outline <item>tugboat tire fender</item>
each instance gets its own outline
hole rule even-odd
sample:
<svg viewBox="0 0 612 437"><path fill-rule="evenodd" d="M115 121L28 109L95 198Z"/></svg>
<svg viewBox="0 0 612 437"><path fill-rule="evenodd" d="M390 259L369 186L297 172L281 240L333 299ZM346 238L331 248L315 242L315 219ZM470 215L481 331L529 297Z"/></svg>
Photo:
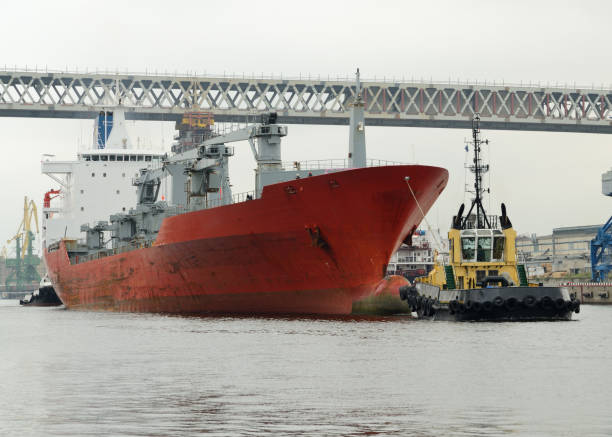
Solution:
<svg viewBox="0 0 612 437"><path fill-rule="evenodd" d="M496 296L493 300L493 305L497 307L499 307L503 306L505 302L503 298L500 296Z"/></svg>
<svg viewBox="0 0 612 437"><path fill-rule="evenodd" d="M543 309L548 309L553 303L552 299L548 296L545 296L541 299L540 304Z"/></svg>
<svg viewBox="0 0 612 437"><path fill-rule="evenodd" d="M435 310L434 305L438 302L435 299L431 301L430 305L430 309L429 309L431 317L432 316L434 316L436 312L436 308Z"/></svg>
<svg viewBox="0 0 612 437"><path fill-rule="evenodd" d="M407 298L407 291L405 287L406 286L399 288L399 295L401 300L406 300Z"/></svg>
<svg viewBox="0 0 612 437"><path fill-rule="evenodd" d="M509 298L505 300L505 308L508 310L515 310L518 305L518 301L516 298L512 297Z"/></svg>
<svg viewBox="0 0 612 437"><path fill-rule="evenodd" d="M472 301L472 310L475 312L480 312L482 309L482 304L479 302L478 301L474 301L473 303Z"/></svg>
<svg viewBox="0 0 612 437"><path fill-rule="evenodd" d="M490 301L486 301L482 303L482 308L483 310L488 312L493 310L494 306L492 302Z"/></svg>
<svg viewBox="0 0 612 437"><path fill-rule="evenodd" d="M427 303L427 311L429 316L433 316L435 313L435 311L433 307L435 302L435 299L429 299Z"/></svg>
<svg viewBox="0 0 612 437"><path fill-rule="evenodd" d="M449 310L453 312L457 312L458 308L459 308L459 304L458 300L453 300L449 302Z"/></svg>
<svg viewBox="0 0 612 437"><path fill-rule="evenodd" d="M534 296L530 295L529 295L525 297L522 302L524 306L528 308L532 308L537 304L537 300Z"/></svg>
<svg viewBox="0 0 612 437"><path fill-rule="evenodd" d="M564 299L560 298L557 298L555 301L555 307L557 310L561 310L565 308L566 304Z"/></svg>

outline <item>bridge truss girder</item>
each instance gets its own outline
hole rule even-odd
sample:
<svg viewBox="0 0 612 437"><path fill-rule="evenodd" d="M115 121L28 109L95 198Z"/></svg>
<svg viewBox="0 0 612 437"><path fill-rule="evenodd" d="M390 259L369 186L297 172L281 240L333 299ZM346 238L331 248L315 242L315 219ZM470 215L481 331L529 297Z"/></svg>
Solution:
<svg viewBox="0 0 612 437"><path fill-rule="evenodd" d="M355 87L351 81L338 81L163 76L118 74L56 73L13 71L0 71L0 116L68 118L90 118L102 108L120 103L129 109L128 119L175 120L185 111L194 108L212 111L218 121L245 121L249 116L268 111L276 111L279 115L279 122L311 124L348 124L348 105L355 97ZM469 128L474 113L480 113L483 128L494 129L612 133L612 90L606 90L507 86L412 83L364 82L363 87L367 125Z"/></svg>

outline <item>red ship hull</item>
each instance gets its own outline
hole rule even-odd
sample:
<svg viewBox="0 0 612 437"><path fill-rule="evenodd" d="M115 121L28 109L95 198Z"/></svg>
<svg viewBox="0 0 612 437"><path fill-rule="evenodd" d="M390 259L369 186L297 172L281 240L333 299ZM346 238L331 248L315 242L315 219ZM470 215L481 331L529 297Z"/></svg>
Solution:
<svg viewBox="0 0 612 437"><path fill-rule="evenodd" d="M72 309L193 314L211 313L286 314L349 314L354 301L372 292L382 278L391 255L420 222L422 215L406 182L406 176L422 209L426 212L444 189L449 173L442 168L421 166L392 166L349 170L266 186L260 199L221 207L182 214L165 219L153 246L72 265L64 241L56 251L45 251L45 261L55 289L65 306Z"/></svg>

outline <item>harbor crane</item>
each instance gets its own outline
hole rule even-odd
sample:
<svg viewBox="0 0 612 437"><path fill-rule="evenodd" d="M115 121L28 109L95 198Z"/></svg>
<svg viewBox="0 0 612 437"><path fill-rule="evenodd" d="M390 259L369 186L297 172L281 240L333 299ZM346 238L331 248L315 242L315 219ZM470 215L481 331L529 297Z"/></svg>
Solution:
<svg viewBox="0 0 612 437"><path fill-rule="evenodd" d="M604 225L598 229L597 235L591 241L590 247L591 255L592 282L605 282L608 278L608 274L612 269L612 217L610 217ZM612 170L602 174L602 194L612 197Z"/></svg>
<svg viewBox="0 0 612 437"><path fill-rule="evenodd" d="M35 237L32 226L34 223L37 235L39 232L37 207L33 200L28 200L27 195L24 199L23 217L16 233L11 239L7 240L7 246L15 241L15 258L10 258L6 256L6 266L9 271L5 283L7 288L13 286L17 289L21 290L32 282L40 281L40 276L37 271L37 267L40 263L40 258L33 253L33 244ZM6 255L6 246L3 251Z"/></svg>

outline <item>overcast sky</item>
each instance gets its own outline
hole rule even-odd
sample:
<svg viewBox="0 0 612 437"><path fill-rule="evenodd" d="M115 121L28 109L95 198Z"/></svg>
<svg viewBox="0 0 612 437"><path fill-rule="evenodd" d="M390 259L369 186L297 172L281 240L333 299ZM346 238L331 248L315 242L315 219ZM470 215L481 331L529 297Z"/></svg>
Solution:
<svg viewBox="0 0 612 437"><path fill-rule="evenodd" d="M612 6L611 1L436 1L420 2L398 1L343 2L243 1L121 1L89 2L59 1L6 2L2 8L0 64L61 69L118 69L122 71L282 74L351 75L358 66L366 77L519 82L593 85L610 89L612 81L611 34L609 28ZM554 227L603 223L612 213L612 199L601 196L601 173L612 167L612 135L488 131L491 168L491 212L498 213L498 202L505 201L518 233L550 233ZM12 237L19 223L24 194L34 198L42 208L42 193L56 184L40 174L40 154L50 153L62 158L74 158L78 140L91 137L92 121L1 118L0 123L2 210L0 217L0 241ZM450 184L428 216L430 224L446 229L464 195L464 139L470 136L470 131L423 128L371 128L367 128L368 157L442 166L450 171ZM348 127L291 126L284 141L283 160L345 158L347 151ZM235 192L252 190L254 162L247 144L237 144L237 152L230 165ZM134 135L168 148L173 134L171 123L139 122L132 126Z"/></svg>

